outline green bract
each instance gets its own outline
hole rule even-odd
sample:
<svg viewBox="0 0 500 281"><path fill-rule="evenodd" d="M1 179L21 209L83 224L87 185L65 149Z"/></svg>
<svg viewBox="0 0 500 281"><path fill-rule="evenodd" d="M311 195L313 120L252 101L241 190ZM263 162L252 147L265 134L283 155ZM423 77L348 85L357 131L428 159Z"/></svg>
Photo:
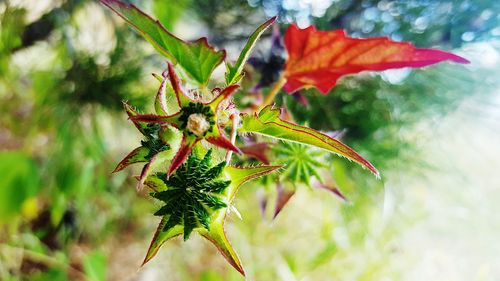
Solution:
<svg viewBox="0 0 500 281"><path fill-rule="evenodd" d="M184 91L180 80L175 72L172 64L168 64L168 78L164 78L160 87L157 100L159 100L160 108L167 108L167 105L163 103L168 99L160 97L167 92L162 89L166 89L169 82L175 94L176 100L179 110L175 113L168 115L147 114L143 115L138 114L130 117L134 122L154 123L176 127L182 134L182 140L179 148L175 151L175 155L167 172L168 177L181 165L182 165L196 144L203 139L216 146L239 153L241 152L230 140L225 137L218 123L219 112L224 110L222 105L223 101L227 99L238 89L239 85L232 85L225 88L214 98L210 102L206 103L196 100L188 96Z"/></svg>
<svg viewBox="0 0 500 281"><path fill-rule="evenodd" d="M134 124L139 131L145 136L145 139L141 141L141 146L134 149L117 165L113 172L117 172L122 170L129 165L142 162L147 162L147 163L142 170L137 188L141 189L145 178L156 168L169 162L175 156L175 152L180 146L182 137L177 129L167 124L149 124L142 122L138 122L134 121ZM129 118L139 115L133 108L126 103L123 104Z"/></svg>
<svg viewBox="0 0 500 281"><path fill-rule="evenodd" d="M251 115L245 115L242 117L243 125L240 132L246 132L259 134L279 139L315 146L344 157L359 164L368 169L379 178L379 173L373 165L348 146L337 140L310 128L302 126L280 119L281 110L268 105L258 113Z"/></svg>
<svg viewBox="0 0 500 281"><path fill-rule="evenodd" d="M212 167L212 160L211 149L206 154L203 159L198 158L193 152L188 159L169 179L165 173L157 173L157 177L163 181L168 190L152 193L151 196L162 201L166 204L154 214L158 216L168 217L168 221L163 228L163 231L167 231L171 228L177 225L182 225L184 229L184 240L187 240L193 229L202 226L207 230L210 230L210 217L214 211L228 206L221 197L221 195L229 185L231 181L219 179L221 175L226 163L222 162L214 167Z"/></svg>
<svg viewBox="0 0 500 281"><path fill-rule="evenodd" d="M264 178L263 183L266 187L276 186L276 198L274 206L273 218L277 217L284 207L295 194L297 188L302 185L312 188L319 188L333 193L344 200L346 199L337 187L333 184L328 174L331 168L325 165L325 153L321 150L315 147L292 142L284 142L280 141L271 146L270 152L275 160L273 163L285 165L281 173L268 175ZM263 206L268 206L266 202Z"/></svg>
<svg viewBox="0 0 500 281"><path fill-rule="evenodd" d="M245 168L226 166L225 161L213 166L210 149L203 158L198 156L196 152L192 152L187 161L168 178L165 173L158 173L147 178L145 184L155 191L150 195L166 204L154 214L163 217L154 236L145 259L144 264L154 257L163 243L173 237L183 234L185 240L189 238L190 234L194 230L214 244L233 267L243 274L245 273L237 255L226 236L224 230L224 222L230 206L239 187L244 183L255 178L266 175L282 166L261 166Z"/></svg>

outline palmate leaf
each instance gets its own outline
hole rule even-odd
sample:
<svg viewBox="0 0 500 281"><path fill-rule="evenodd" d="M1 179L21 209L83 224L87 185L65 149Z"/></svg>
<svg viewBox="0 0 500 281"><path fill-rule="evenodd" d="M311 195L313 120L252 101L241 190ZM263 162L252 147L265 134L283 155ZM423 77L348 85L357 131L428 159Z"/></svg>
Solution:
<svg viewBox="0 0 500 281"><path fill-rule="evenodd" d="M184 240L187 240L193 230L202 224L208 231L210 227L209 222L211 214L216 210L227 207L227 204L222 196L225 189L229 186L231 182L223 179L219 179L225 167L226 163L222 162L211 168L211 150L209 150L203 158L199 158L195 153L191 153L187 160L173 175L169 177L164 173L159 173L155 176L163 180L168 190L153 193L150 195L166 204L155 213L155 216L170 217L164 227L164 232L179 224L183 225Z"/></svg>
<svg viewBox="0 0 500 281"><path fill-rule="evenodd" d="M255 178L269 174L282 166L263 166L244 168L224 166L224 163L212 167L211 160L211 151L209 150L203 158L197 157L194 151L189 158L168 180L165 173L159 173L148 177L145 184L160 190L151 194L155 198L165 203L155 214L162 217L144 260L143 265L154 257L163 243L172 238L184 234L185 241L194 230L214 244L232 266L244 275L243 267L239 258L226 236L224 229L225 220L228 210L227 206L231 204L238 189L242 184Z"/></svg>
<svg viewBox="0 0 500 281"><path fill-rule="evenodd" d="M206 38L201 38L194 42L185 42L168 31L159 21L155 20L143 12L135 6L131 4L126 4L117 0L99 0L105 5L115 12L137 31L141 35L154 46L155 49L174 63L180 65L190 77L200 84L206 86L213 71L225 58L225 50L217 51L209 45Z"/></svg>
<svg viewBox="0 0 500 281"><path fill-rule="evenodd" d="M322 178L318 171L320 168L324 167L322 156L324 156L324 152L312 146L289 142L280 142L275 145L272 150L276 158L276 162L286 165L283 172L279 176L280 180L285 180L291 182L296 185L301 183L311 187L311 178L314 177L321 182Z"/></svg>
<svg viewBox="0 0 500 281"><path fill-rule="evenodd" d="M318 31L313 25L303 30L292 24L286 32L284 40L289 57L285 65L284 76L287 82L284 86L285 92L292 93L304 87L315 87L325 94L333 87L341 76L360 72L365 70L376 71L407 67L418 68L438 63L447 60L459 63L470 63L466 59L450 53L438 50L418 48L407 42L396 42L386 38L378 38L360 39L347 37L343 30L325 31Z"/></svg>
<svg viewBox="0 0 500 281"><path fill-rule="evenodd" d="M275 138L315 146L327 150L355 162L371 171L375 176L379 177L379 171L369 162L352 149L341 142L337 140L310 128L291 123L283 120L279 118L280 114L280 109L276 109L266 105L258 114L246 115L242 116L242 127L240 130L241 134L246 132L259 134Z"/></svg>
<svg viewBox="0 0 500 281"><path fill-rule="evenodd" d="M249 38L246 43L237 60L234 66L227 62L226 65L227 70L226 75L226 81L227 85L235 84L239 82L243 76L242 71L245 64L249 57L251 51L257 41L267 28L271 25L276 21L277 17L275 16L265 22L256 29Z"/></svg>

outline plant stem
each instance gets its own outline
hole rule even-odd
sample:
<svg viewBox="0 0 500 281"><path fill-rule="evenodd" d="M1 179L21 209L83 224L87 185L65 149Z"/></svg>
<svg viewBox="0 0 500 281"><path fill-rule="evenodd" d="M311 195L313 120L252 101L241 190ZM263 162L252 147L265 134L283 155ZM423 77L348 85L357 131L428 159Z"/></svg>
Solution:
<svg viewBox="0 0 500 281"><path fill-rule="evenodd" d="M274 83L272 87L261 106L258 109L258 111L262 110L265 107L271 104L273 101L275 97L279 92L286 82L286 78L284 76L280 76L280 78Z"/></svg>
<svg viewBox="0 0 500 281"><path fill-rule="evenodd" d="M237 133L237 128L239 121L239 114L233 114L229 117L232 121L232 128L230 138L231 143L234 144L235 144ZM226 164L229 165L233 152L234 151L228 150L226 154Z"/></svg>

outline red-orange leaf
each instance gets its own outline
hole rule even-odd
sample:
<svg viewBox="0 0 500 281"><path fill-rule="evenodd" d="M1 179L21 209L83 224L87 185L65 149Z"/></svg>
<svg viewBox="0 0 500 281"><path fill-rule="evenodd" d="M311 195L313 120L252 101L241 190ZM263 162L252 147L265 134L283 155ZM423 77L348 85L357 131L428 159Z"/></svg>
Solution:
<svg viewBox="0 0 500 281"><path fill-rule="evenodd" d="M325 31L318 31L313 25L303 30L294 25L290 25L285 35L285 44L289 56L285 66L284 75L287 81L283 89L289 93L305 87L316 87L323 93L327 93L341 76L360 72L365 70L378 71L397 68L409 67L416 68L434 64L443 61L448 60L459 63L470 63L466 59L447 52L431 49L420 49L407 42L396 42L386 38L359 39L347 37L343 30Z"/></svg>

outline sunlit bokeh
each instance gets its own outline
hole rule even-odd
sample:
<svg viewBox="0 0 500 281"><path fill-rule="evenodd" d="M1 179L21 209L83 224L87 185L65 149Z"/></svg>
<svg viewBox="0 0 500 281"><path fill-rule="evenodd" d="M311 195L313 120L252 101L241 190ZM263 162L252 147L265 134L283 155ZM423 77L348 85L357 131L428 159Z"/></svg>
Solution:
<svg viewBox="0 0 500 281"><path fill-rule="evenodd" d="M227 49L229 58L235 58L251 31L268 17L279 15L276 32L284 32L288 24L294 23L303 28L313 24L321 30L345 29L351 36L364 38L384 35L398 41L410 41L419 47L438 48L453 52L472 61L467 66L446 63L422 69L402 69L344 77L327 96L313 90L300 91L309 104L298 103L296 97L282 93L278 100L298 122L323 131L345 130L343 140L375 164L382 173L381 181L344 159L332 158L328 176L332 178L346 197L346 202L326 191L302 187L274 221L269 208L262 213L260 206L264 198L276 198L276 187L259 181L243 186L235 203L242 218L233 213L228 218L227 233L245 266L248 280L470 280L481 281L500 280L500 219L500 175L500 1L486 0L479 1L271 0L180 0L176 1L146 0L133 2L153 15L182 39L191 40L204 36L220 49ZM9 0L0 2L0 259L0 280L145 280L207 280L246 280L226 262L213 246L195 235L186 242L179 238L165 244L156 258L144 267L140 267L159 219L151 214L159 206L144 194L137 194L133 176L141 172L139 166L111 175L117 162L141 139L121 108L123 100L149 113L159 84L150 73L161 73L166 66L165 59L121 20L97 1L82 0L38 1ZM265 34L252 55L254 61L269 63L273 54L270 32ZM245 89L274 75L249 65ZM253 98L242 91L234 98L239 104ZM222 77L225 69L221 67L215 71ZM211 82L221 86L222 79Z"/></svg>

